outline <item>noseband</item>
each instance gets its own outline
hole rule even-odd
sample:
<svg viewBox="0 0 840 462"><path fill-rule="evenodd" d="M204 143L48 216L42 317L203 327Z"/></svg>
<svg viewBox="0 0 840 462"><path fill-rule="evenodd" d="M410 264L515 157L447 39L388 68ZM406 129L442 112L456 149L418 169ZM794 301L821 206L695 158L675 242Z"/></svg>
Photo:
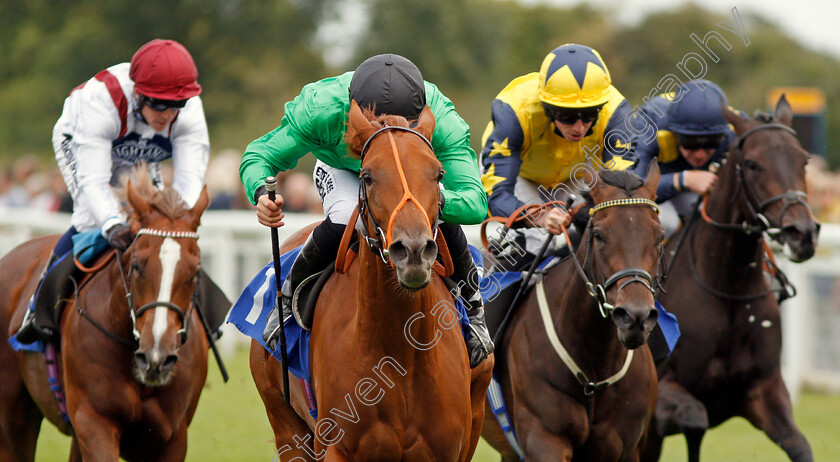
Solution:
<svg viewBox="0 0 840 462"><path fill-rule="evenodd" d="M722 229L733 229L742 231L746 234L751 234L765 232L770 236L774 238L782 232L781 226L785 214L791 205L802 204L811 214L811 209L807 202L807 193L797 190L790 190L762 201L758 195L753 184L746 180L744 162L743 145L747 137L757 131L771 129L779 129L796 136L796 132L788 126L776 123L769 123L756 126L743 133L737 140L735 154L737 162L735 167L737 174L737 185L736 192L732 198L732 204L742 193L747 210L747 216L742 224L721 223L710 218L706 211L706 200L702 203L701 212L704 220L713 226ZM778 201L782 201L782 208L777 221L779 227L773 227L765 215L766 208Z"/></svg>
<svg viewBox="0 0 840 462"><path fill-rule="evenodd" d="M365 142L360 153L363 161L370 144L375 137L381 133L387 132L392 150L393 155L403 190L403 195L400 201L391 214L385 231L378 225L370 210L366 185L364 181L360 181L359 209L360 213L376 233L376 238L370 236L367 226L364 227L363 235L369 247L377 253L385 264L390 264L389 249L393 239L393 224L397 215L408 202L413 203L422 213L433 240L437 235L437 225L433 227L426 211L410 191L400 158L399 153L392 131L402 131L411 133L421 138L430 149L434 152L431 142L424 136L415 130L405 127L386 125L373 133Z"/></svg>
<svg viewBox="0 0 840 462"><path fill-rule="evenodd" d="M617 294L631 283L640 283L655 296L656 281L646 270L639 268L629 268L617 271L605 279L603 283L596 284L592 282L596 273L595 269L596 265L593 244L593 219L590 219L587 228L588 236L587 249L583 264L579 262L575 253L571 254L577 270L584 282L588 293L596 300L601 315L606 319L616 307L607 301L606 292L614 285L618 284ZM592 218L597 212L610 207L642 205L651 207L658 215L659 209L655 202L645 198L628 198L603 202L590 209L589 213ZM617 283L624 278L630 278L619 284ZM567 242L572 249L571 244L567 234ZM588 265L588 271L584 270L584 265ZM597 273L603 276L599 269Z"/></svg>

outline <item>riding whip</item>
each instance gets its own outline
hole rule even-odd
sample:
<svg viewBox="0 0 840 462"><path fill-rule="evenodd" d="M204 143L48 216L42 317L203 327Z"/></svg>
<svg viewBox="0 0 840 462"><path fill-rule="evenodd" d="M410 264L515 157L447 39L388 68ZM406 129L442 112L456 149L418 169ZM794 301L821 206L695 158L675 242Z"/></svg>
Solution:
<svg viewBox="0 0 840 462"><path fill-rule="evenodd" d="M279 251L279 239L277 227L270 227L273 259L275 273L276 291L276 304L275 309L278 310L279 324L279 344L281 352L281 358L283 377L283 392L286 405L290 404L289 379L288 361L286 347L286 340L284 322L282 310L281 275L281 267ZM276 196L276 186L277 184L275 176L270 176L265 179L265 186L270 200L274 203Z"/></svg>
<svg viewBox="0 0 840 462"><path fill-rule="evenodd" d="M506 314L496 332L496 338L493 339L495 345L500 345L505 328L517 306L518 302L524 293L529 282L543 258L549 246L553 240L554 236L546 231L547 235L539 251L529 268L527 274L523 279L514 297Z"/></svg>

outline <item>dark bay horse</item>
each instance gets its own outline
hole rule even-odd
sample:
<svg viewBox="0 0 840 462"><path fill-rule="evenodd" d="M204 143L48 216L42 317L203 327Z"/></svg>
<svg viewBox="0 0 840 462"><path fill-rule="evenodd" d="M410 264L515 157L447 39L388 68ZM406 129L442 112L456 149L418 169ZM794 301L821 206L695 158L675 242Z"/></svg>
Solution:
<svg viewBox="0 0 840 462"><path fill-rule="evenodd" d="M15 248L0 260L0 348L0 462L32 462L40 426L44 417L72 438L70 461L80 462L111 461L184 461L186 453L187 427L193 417L206 376L208 344L192 302L200 258L196 232L201 216L209 201L206 188L193 208L187 209L174 189L156 190L143 172L126 185L125 193L132 210L131 224L138 237L128 250L79 284L77 294L67 303L60 320L61 340L57 360L66 398L68 422L59 417L59 407L49 387L44 354L12 351L6 339L18 329L30 295L34 292L41 269L56 240L55 236L34 239Z"/></svg>
<svg viewBox="0 0 840 462"><path fill-rule="evenodd" d="M664 235L653 200L660 175L657 166L652 165L646 183L633 173L602 171L588 196L593 213L576 255L548 271L517 310L504 336L495 373L500 383L518 440L526 461L638 461L638 444L653 414L657 395L655 367L646 341L658 318L654 303L654 290ZM520 460L505 438L492 413L487 411L483 435L502 455L505 461ZM565 353L572 360L561 359ZM571 373L575 367L581 374Z"/></svg>
<svg viewBox="0 0 840 462"><path fill-rule="evenodd" d="M810 446L794 422L789 394L781 377L781 318L776 292L772 290L762 266L765 256L763 231L780 242L791 260L799 262L813 257L819 228L805 200L805 168L807 156L790 128L792 110L783 95L777 105L773 119L745 119L725 108L724 115L739 136L719 174L716 186L701 207L703 219L694 220L670 268L661 302L679 317L682 335L668 362L660 367L659 401L644 460L657 461L663 436L682 432L687 437L689 461L698 462L702 438L706 430L736 416L744 417L784 449L794 462L813 461ZM668 246L670 260L678 240L674 239Z"/></svg>
<svg viewBox="0 0 840 462"><path fill-rule="evenodd" d="M410 129L405 118L391 116L375 117L352 103L346 137L351 151L362 158L361 172L360 223L363 229L358 257L344 274L333 274L318 299L311 335L310 366L319 419L316 423L308 413L298 380L290 384L293 410L283 402L280 366L256 341L252 342L251 371L267 410L281 460L371 461L469 461L476 448L484 415L484 398L493 365L492 356L471 371L466 349L454 308L451 295L432 267L438 254L435 227L438 211L438 183L444 172L429 143L436 123L428 106L422 113L416 126ZM301 244L310 228L290 238L283 246L283 252Z"/></svg>

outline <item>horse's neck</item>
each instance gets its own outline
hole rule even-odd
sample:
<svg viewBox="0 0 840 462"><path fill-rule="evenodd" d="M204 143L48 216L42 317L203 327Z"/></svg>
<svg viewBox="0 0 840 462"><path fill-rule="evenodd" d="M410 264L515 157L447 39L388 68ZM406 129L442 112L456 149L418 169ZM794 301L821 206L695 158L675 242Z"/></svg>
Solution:
<svg viewBox="0 0 840 462"><path fill-rule="evenodd" d="M384 264L379 257L363 244L360 248L358 259L359 271L357 297L357 310L355 319L358 335L366 338L365 343L368 348L380 348L387 351L390 356L405 354L413 355L416 351L404 333L406 327L409 323L412 336L424 342L433 339L436 331L435 318L429 312L436 302L431 300L432 290L428 287L415 293L410 293L400 288L393 268Z"/></svg>
<svg viewBox="0 0 840 462"><path fill-rule="evenodd" d="M585 284L571 260L546 274L546 297L555 329L560 340L587 374L594 373L614 373L614 363L624 361L626 349L622 346L616 334L616 327L612 320L601 316L596 300L588 292ZM579 252L578 258L585 257ZM573 351L572 346L576 346Z"/></svg>
<svg viewBox="0 0 840 462"><path fill-rule="evenodd" d="M77 305L91 316L108 331L126 337L131 334L129 310L127 299L118 259L114 258L111 262L97 273L91 275L87 281L83 282L78 295ZM124 309L110 309L114 306L118 306Z"/></svg>
<svg viewBox="0 0 840 462"><path fill-rule="evenodd" d="M761 271L762 238L760 233L747 234L740 230L718 228L699 220L691 243L696 267L701 274L713 276L715 280L740 280L749 275L760 275ZM745 218L741 208L744 200L743 191L739 188L734 165L722 173L717 186L709 196L706 211L713 220L720 223L735 224L743 223Z"/></svg>

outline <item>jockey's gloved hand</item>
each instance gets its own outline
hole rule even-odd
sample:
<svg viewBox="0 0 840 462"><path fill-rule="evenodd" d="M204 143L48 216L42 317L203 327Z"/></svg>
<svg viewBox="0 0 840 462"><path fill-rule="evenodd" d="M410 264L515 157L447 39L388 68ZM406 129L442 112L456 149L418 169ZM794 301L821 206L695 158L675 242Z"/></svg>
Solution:
<svg viewBox="0 0 840 462"><path fill-rule="evenodd" d="M120 251L123 252L130 246L133 241L134 237L130 227L125 224L116 224L107 231L106 239L111 247Z"/></svg>

